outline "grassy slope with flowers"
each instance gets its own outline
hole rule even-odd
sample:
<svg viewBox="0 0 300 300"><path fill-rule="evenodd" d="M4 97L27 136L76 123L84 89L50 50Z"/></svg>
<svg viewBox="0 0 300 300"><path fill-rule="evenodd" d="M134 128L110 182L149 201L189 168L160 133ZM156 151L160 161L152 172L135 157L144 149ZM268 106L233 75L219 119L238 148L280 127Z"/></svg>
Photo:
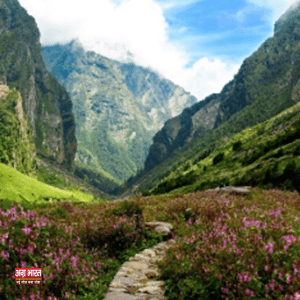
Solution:
<svg viewBox="0 0 300 300"><path fill-rule="evenodd" d="M166 283L166 291L167 299L202 299L276 299L293 300L300 299L300 225L299 220L300 196L296 193L273 190L264 190L256 188L246 197L211 191L204 191L182 195L154 196L142 199L139 203L147 205L150 214L158 219L174 224L177 234L177 247L167 252L167 257L160 263L162 278Z"/></svg>
<svg viewBox="0 0 300 300"><path fill-rule="evenodd" d="M62 299L102 299L106 292L111 281L123 262L136 253L153 246L162 240L161 237L146 230L142 221L141 210L138 205L132 202L113 203L109 204L104 201L96 203L77 202L73 203L69 201L46 203L33 203L25 202L17 204L2 200L0 206L0 299L26 300L45 299L49 300ZM30 286L17 286L14 282L14 271L15 267L38 267L43 268L43 288Z"/></svg>
<svg viewBox="0 0 300 300"><path fill-rule="evenodd" d="M44 299L50 300L65 299L102 299L121 264L136 253L161 241L160 237L145 230L144 222L153 220L171 222L176 230L173 237L178 243L172 250L168 250L165 258L160 264L162 276L156 280L165 280L166 299L270 299L295 300L300 298L300 225L299 220L300 196L296 193L273 190L264 190L256 188L247 196L230 195L213 191L201 191L184 195L180 193L169 195L133 198L128 201L107 203L72 203L68 201L39 204L24 203L16 205L6 201L1 201L0 220L0 298L29 300ZM27 286L15 286L13 275L15 267L43 267L43 288Z"/></svg>

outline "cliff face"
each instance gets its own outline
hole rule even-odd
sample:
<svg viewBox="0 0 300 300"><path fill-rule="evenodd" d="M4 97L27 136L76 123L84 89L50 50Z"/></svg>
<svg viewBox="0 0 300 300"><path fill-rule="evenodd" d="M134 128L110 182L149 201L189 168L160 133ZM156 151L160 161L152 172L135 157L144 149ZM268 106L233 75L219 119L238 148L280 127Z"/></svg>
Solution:
<svg viewBox="0 0 300 300"><path fill-rule="evenodd" d="M72 171L74 167L74 161L77 145L75 134L75 124L72 112L72 103L65 90L50 73L46 70L41 52L41 46L39 41L40 35L34 19L27 14L26 10L22 8L17 0L0 1L0 81L7 84L10 88L16 88L22 95L24 111L33 130L37 152L47 156L54 157L56 161L65 165Z"/></svg>
<svg viewBox="0 0 300 300"><path fill-rule="evenodd" d="M183 112L180 116L167 121L164 126L155 136L145 163L145 169L149 170L161 162L175 150L187 145L189 141L200 137L208 131L217 128L226 121L231 121L227 134L232 134L240 131L247 127L267 120L293 104L300 99L300 73L299 69L300 63L300 11L299 6L295 9L289 11L276 22L274 36L266 40L257 51L244 61L239 71L231 82L225 85L221 93L212 95Z"/></svg>
<svg viewBox="0 0 300 300"><path fill-rule="evenodd" d="M163 125L166 120L179 114L182 109L195 103L197 99L186 92L182 88L163 78L148 69L137 66L131 63L126 64L111 60L93 52L86 52L76 40L69 44L43 47L43 54L47 67L66 88L73 101L76 124L76 134L78 142L77 162L85 164L96 168L109 178L113 178L120 183L134 174L137 170L142 168L154 135Z"/></svg>

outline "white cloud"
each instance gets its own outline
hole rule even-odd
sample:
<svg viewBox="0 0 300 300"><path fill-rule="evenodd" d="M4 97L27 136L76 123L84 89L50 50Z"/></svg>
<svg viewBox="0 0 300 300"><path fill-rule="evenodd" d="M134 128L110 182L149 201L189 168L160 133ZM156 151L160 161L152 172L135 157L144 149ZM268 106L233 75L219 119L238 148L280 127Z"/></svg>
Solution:
<svg viewBox="0 0 300 300"><path fill-rule="evenodd" d="M35 17L41 32L41 41L43 45L58 43L65 43L77 37L87 50L92 50L109 58L123 61L128 58L128 52L132 53L132 58L135 63L155 70L165 77L180 85L201 100L206 96L214 92L219 92L238 70L238 65L230 62L225 63L218 59L201 58L190 68L185 67L189 62L189 55L174 44L169 41L167 31L168 25L164 16L163 8L154 0L87 0L83 1L61 0L19 0L29 13ZM164 2L166 6L177 6L181 3L176 0ZM192 4L195 0L187 1Z"/></svg>
<svg viewBox="0 0 300 300"><path fill-rule="evenodd" d="M177 9L180 8L188 6L198 2L200 2L203 0L171 0L168 0L164 1L160 1L160 6L165 10L177 8Z"/></svg>
<svg viewBox="0 0 300 300"><path fill-rule="evenodd" d="M216 93L221 91L225 84L229 82L237 72L241 64L236 64L229 62L224 62L219 59L209 59L205 57L199 60L194 64L192 68L186 70L186 77L185 75L186 82L184 83L188 90L197 95L201 94L203 98L213 93Z"/></svg>

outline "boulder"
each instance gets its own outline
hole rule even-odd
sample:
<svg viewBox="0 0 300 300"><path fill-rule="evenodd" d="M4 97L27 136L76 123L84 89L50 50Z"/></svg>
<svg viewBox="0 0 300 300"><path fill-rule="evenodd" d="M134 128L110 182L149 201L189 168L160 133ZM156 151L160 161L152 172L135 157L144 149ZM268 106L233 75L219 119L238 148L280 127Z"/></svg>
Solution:
<svg viewBox="0 0 300 300"><path fill-rule="evenodd" d="M250 191L250 188L252 187L247 186L243 187L239 187L227 186L229 187L215 188L215 191L223 191L228 192L232 194L244 195L248 195Z"/></svg>
<svg viewBox="0 0 300 300"><path fill-rule="evenodd" d="M170 223L164 222L158 222L152 221L154 222L148 222L146 223L146 227L154 229L156 233L163 234L161 235L166 236L164 237L170 236L174 229L172 225Z"/></svg>

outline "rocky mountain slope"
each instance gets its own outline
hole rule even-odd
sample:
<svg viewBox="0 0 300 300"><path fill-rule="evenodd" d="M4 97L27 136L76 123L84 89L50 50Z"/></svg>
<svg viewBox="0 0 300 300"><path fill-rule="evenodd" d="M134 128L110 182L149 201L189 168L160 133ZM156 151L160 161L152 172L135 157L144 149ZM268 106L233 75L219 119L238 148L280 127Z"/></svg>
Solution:
<svg viewBox="0 0 300 300"><path fill-rule="evenodd" d="M72 103L66 91L50 73L46 70L41 52L40 38L40 34L35 21L33 17L29 16L24 8L22 8L17 0L0 1L0 81L7 84L10 88L15 88L21 93L23 101L23 108L30 124L33 130L37 152L49 157L54 157L56 161L64 165L70 170L74 170L74 161L77 145L75 134L75 127L74 118L72 112Z"/></svg>
<svg viewBox="0 0 300 300"><path fill-rule="evenodd" d="M276 22L274 36L266 40L249 58L245 59L239 71L231 82L226 85L220 93L209 96L204 100L184 110L182 114L167 121L164 126L155 136L145 163L145 169L150 170L183 146L188 147L188 143L198 137L205 137L204 146L209 141L213 143L225 136L229 136L255 124L266 120L299 101L300 95L300 10L299 5L296 9L288 11ZM214 134L214 129L219 128L222 123L224 125L222 133Z"/></svg>
<svg viewBox="0 0 300 300"><path fill-rule="evenodd" d="M131 63L122 63L108 59L93 52L86 52L77 40L65 45L58 45L43 47L43 54L48 70L52 72L66 88L72 100L74 107L74 114L76 122L76 135L78 142L78 151L76 157L77 162L94 168L108 178L120 183L142 168L154 135L163 125L166 120L179 114L184 108L196 103L197 99L186 92L182 88L163 78L148 69L143 68Z"/></svg>

